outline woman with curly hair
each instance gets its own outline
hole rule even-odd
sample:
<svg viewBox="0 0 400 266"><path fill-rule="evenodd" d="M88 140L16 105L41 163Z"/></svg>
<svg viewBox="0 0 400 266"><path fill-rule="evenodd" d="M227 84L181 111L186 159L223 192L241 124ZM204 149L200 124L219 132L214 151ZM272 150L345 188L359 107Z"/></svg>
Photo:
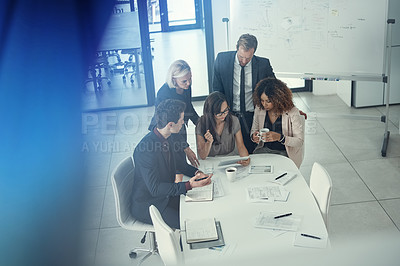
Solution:
<svg viewBox="0 0 400 266"><path fill-rule="evenodd" d="M300 114L298 109L294 106L292 99L292 93L285 83L280 80L272 78L267 78L260 81L256 86L253 96L253 101L256 107L255 110L251 132L251 137L252 141L258 144L254 153L269 153L280 154L288 157L293 160L299 169L303 159L303 145L304 137L303 118ZM259 133L262 128L268 128L270 132L259 134Z"/></svg>
<svg viewBox="0 0 400 266"><path fill-rule="evenodd" d="M248 156L249 154L244 144L239 121L237 117L232 115L230 112L225 95L219 92L212 92L206 99L204 104L203 113L196 128L196 135L197 149L199 157L204 160L208 156L233 154L236 145L239 155L242 157ZM250 162L250 158L247 160L238 161L238 163L247 166Z"/></svg>

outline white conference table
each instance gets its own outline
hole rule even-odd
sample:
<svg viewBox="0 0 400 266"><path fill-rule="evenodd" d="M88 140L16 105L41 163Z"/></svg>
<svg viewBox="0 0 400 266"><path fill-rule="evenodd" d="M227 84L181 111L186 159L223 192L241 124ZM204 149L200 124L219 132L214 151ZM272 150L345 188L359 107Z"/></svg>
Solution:
<svg viewBox="0 0 400 266"><path fill-rule="evenodd" d="M233 182L227 180L224 169L215 168L219 161L229 157L213 157L200 162L200 170L203 162L214 161L214 174L213 179L220 179L224 192L224 196L215 198L211 201L199 202L185 202L185 198L182 194L180 201L180 218L182 241L186 265L232 265L240 262L245 263L247 262L264 264L274 257L276 262L290 254L302 254L309 252L313 253L316 249L293 246L293 242L296 232L286 232L277 236L269 230L254 227L254 220L261 211L275 211L283 214L291 212L295 215L301 215L303 219L298 231L299 232L328 237L328 233L318 206L305 180L293 162L288 158L283 156L270 154L251 155L251 165L273 165L273 174L253 174L240 178ZM226 247L221 251L206 249L199 249L191 250L186 242L185 229L185 219L198 219L212 217L220 222ZM281 172L297 172L296 177L284 186L290 193L287 202L259 203L252 203L247 200L245 190L250 185L262 184L269 181L273 181Z"/></svg>

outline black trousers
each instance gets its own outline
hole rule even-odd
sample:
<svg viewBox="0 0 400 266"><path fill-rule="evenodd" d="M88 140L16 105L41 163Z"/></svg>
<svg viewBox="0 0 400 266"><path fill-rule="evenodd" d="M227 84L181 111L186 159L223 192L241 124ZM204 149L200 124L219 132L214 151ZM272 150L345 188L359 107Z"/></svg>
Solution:
<svg viewBox="0 0 400 266"><path fill-rule="evenodd" d="M251 141L250 134L251 129L253 121L254 112L246 112L242 113L238 112L232 112L234 115L238 117L240 124L243 137L244 144L250 155L251 154L252 154L257 145L257 144Z"/></svg>

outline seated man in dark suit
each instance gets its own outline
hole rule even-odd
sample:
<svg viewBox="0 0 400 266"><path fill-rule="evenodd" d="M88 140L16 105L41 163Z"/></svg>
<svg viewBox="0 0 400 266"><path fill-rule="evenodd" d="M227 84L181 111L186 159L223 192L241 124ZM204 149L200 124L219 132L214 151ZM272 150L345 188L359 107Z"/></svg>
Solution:
<svg viewBox="0 0 400 266"><path fill-rule="evenodd" d="M133 216L140 221L147 223L152 224L149 212L149 206L153 205L157 207L166 223L173 228L180 228L179 215L179 199L181 194L186 194L186 192L194 187L199 187L207 185L211 183L211 174L209 177L194 167L190 165L184 160L178 160L177 151L174 150L172 143L169 137L173 133L178 133L184 122L184 117L185 103L181 101L172 99L168 99L160 103L156 109L155 115L157 126L142 139L134 150L135 175L133 184L132 203L131 207ZM177 170L188 176L192 176L189 181L175 183L175 175ZM208 177L206 179L195 181L204 177Z"/></svg>

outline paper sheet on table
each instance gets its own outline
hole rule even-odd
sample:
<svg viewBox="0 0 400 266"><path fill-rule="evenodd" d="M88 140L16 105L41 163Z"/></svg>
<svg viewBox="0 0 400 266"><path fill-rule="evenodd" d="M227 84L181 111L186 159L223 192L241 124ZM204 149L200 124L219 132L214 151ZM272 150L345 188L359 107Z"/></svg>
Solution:
<svg viewBox="0 0 400 266"><path fill-rule="evenodd" d="M277 180L273 180L274 183L277 183L281 185L285 185L295 178L297 175L296 173L292 172L287 172L287 174L281 178ZM278 176L282 173L278 173L280 174L276 176Z"/></svg>
<svg viewBox="0 0 400 266"><path fill-rule="evenodd" d="M293 243L294 246L306 247L315 248L325 248L327 247L328 237L326 236L322 236L321 234L317 234L308 232L297 232L295 235ZM320 237L322 239L317 239L303 236L300 234L305 233L311 235Z"/></svg>
<svg viewBox="0 0 400 266"><path fill-rule="evenodd" d="M262 228L273 229L289 231L297 231L300 225L302 220L301 216L295 215L293 215L276 219L274 217L279 216L277 215L281 215L284 213L272 212L260 212L258 216L259 217L256 217L254 226L257 227Z"/></svg>
<svg viewBox="0 0 400 266"><path fill-rule="evenodd" d="M212 181L214 185L214 189L213 196L215 198L219 197L223 197L225 195L222 183L220 178L214 178L213 176Z"/></svg>
<svg viewBox="0 0 400 266"><path fill-rule="evenodd" d="M289 195L289 191L288 191L281 186L275 185L263 184L259 184L261 185L254 185L247 187L246 192L247 199L251 202L266 202L283 201L287 201L288 195Z"/></svg>

